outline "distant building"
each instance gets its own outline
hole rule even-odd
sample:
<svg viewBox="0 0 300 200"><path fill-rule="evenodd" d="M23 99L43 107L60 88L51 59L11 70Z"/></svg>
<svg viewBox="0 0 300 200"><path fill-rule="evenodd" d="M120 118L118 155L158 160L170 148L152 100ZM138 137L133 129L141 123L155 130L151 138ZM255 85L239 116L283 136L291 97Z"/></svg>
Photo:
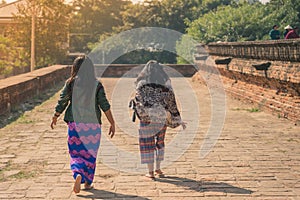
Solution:
<svg viewBox="0 0 300 200"><path fill-rule="evenodd" d="M8 33L9 35L9 31L12 27L16 26L16 20L15 22L14 17L18 12L18 6L21 5L26 4L26 1L24 0L19 0L14 2L1 5L0 6L0 35L7 36Z"/></svg>
<svg viewBox="0 0 300 200"><path fill-rule="evenodd" d="M0 36L9 37L13 35L14 34L14 30L18 24L17 25L17 21L13 18L18 14L18 6L27 4L27 0L20 0L11 3L1 4L0 7ZM23 51L21 47L10 47L4 51L0 51L0 60L2 60L9 66L5 69L9 71L0 71L0 79L30 71L30 66L17 66L7 63L14 63L14 61L19 58L13 57L17 55L15 54L11 55L10 53L10 49L14 49L15 51L19 53Z"/></svg>

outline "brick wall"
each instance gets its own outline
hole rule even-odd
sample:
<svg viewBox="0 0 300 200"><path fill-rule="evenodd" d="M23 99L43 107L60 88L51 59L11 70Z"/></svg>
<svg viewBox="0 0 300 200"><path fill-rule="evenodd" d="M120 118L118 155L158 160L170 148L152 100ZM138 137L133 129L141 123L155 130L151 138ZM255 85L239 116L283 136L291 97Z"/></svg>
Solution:
<svg viewBox="0 0 300 200"><path fill-rule="evenodd" d="M294 121L300 122L300 56L298 48L300 47L300 40L286 41L279 41L249 42L245 42L245 48L242 43L223 43L215 43L204 48L211 54L206 61L195 61L201 70L208 71L212 64L216 66L222 78L226 92L240 100L250 102L262 110L269 111L278 116L290 119ZM258 65L271 62L270 67L266 70L258 70L252 65ZM223 60L229 57L233 59L228 65L224 64L215 64L215 60ZM204 83L202 78L197 74L194 79ZM279 44L281 45L276 54L271 52L278 48ZM246 50L250 47L256 51ZM261 52L267 49L269 50L263 54ZM281 58L278 57L280 51ZM294 61L288 61L290 59Z"/></svg>
<svg viewBox="0 0 300 200"><path fill-rule="evenodd" d="M207 50L210 55L223 56L229 56L237 58L252 59L266 60L273 61L277 60L277 61L300 62L300 39L286 40L283 39L281 40L254 41L240 42L231 42L211 43L207 45ZM201 48L201 45L198 46Z"/></svg>
<svg viewBox="0 0 300 200"><path fill-rule="evenodd" d="M70 74L70 69L68 66L56 65L50 67L39 69L32 72L19 75L0 80L0 115L10 112L10 110L26 100L33 97L41 92L42 90L53 87L57 83L67 78Z"/></svg>

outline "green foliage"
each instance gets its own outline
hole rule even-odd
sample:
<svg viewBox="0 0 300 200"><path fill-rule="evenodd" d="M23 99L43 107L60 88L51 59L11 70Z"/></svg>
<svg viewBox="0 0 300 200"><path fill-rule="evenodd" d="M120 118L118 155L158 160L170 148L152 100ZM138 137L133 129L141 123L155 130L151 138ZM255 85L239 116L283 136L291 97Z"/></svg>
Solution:
<svg viewBox="0 0 300 200"><path fill-rule="evenodd" d="M0 75L2 75L5 77L12 74L13 72L26 66L25 61L26 55L25 57L25 52L23 48L18 48L16 42L10 38L4 37L0 35Z"/></svg>
<svg viewBox="0 0 300 200"><path fill-rule="evenodd" d="M225 6L230 5L234 3L235 3L235 1L229 0L203 0L201 6L203 8L202 10L202 14L204 14L208 13L212 11L214 11L220 6Z"/></svg>
<svg viewBox="0 0 300 200"><path fill-rule="evenodd" d="M279 26L281 32L283 32L286 25L298 26L299 28L300 24L300 1L292 0L270 0L270 2L266 5L269 12L268 16L266 17L265 21L267 21L267 25L269 26L269 30L275 23Z"/></svg>
<svg viewBox="0 0 300 200"><path fill-rule="evenodd" d="M180 33L174 31L170 33L168 29L164 29L149 27L143 27L145 28L140 28L122 32L123 33L112 35L106 35L96 44L89 46L94 48L90 55L95 63L135 63L139 64L147 62L150 59L155 59L163 63L172 63L176 62L175 47L176 40L172 39L180 37ZM172 34L167 37L165 36L168 34Z"/></svg>
<svg viewBox="0 0 300 200"><path fill-rule="evenodd" d="M102 34L113 32L113 27L117 27L123 25L121 13L125 10L125 6L129 4L129 2L121 0L104 0L100 1L90 0L75 0L73 3L72 8L74 12L71 21L71 25L70 30L71 34L70 39L71 52L86 52L90 51L89 43L96 43Z"/></svg>
<svg viewBox="0 0 300 200"><path fill-rule="evenodd" d="M195 0L188 0L184 1L180 0L148 0L141 4L132 4L128 6L126 10L123 14L124 29L143 27L159 27L171 29L185 34L186 25L184 22L185 20L192 21L199 16L200 5L199 1Z"/></svg>
<svg viewBox="0 0 300 200"><path fill-rule="evenodd" d="M166 28L180 32L184 33L187 26L183 21L191 21L197 18L199 13L200 3L196 0L189 0L185 1L179 0L154 0L152 1L145 1L141 4L128 4L125 11L122 12L123 25L112 30L116 33L131 29L143 27L157 27ZM176 56L174 53L166 51L155 52L147 50L147 47L142 50L140 49L126 54L116 61L113 62L128 62L132 59L132 63L144 63L148 61L147 59L156 59L160 62L167 63L172 63L176 62ZM144 44L147 43L149 44L152 43L158 44L156 43L164 44L167 37L169 36L165 35L160 37L162 41L155 41L157 40L149 41L151 40L141 42ZM175 49L176 41L172 41L173 47L171 48ZM138 38L142 40L144 38ZM101 42L101 39L98 41Z"/></svg>
<svg viewBox="0 0 300 200"><path fill-rule="evenodd" d="M194 0L188 0L184 1L180 0L162 0L161 2L162 6L161 9L162 23L163 21L162 27L163 27L178 31L182 33L185 33L185 29L187 28L186 24L183 22L187 21L191 21L197 18L199 14L200 3L198 1Z"/></svg>
<svg viewBox="0 0 300 200"><path fill-rule="evenodd" d="M249 109L245 109L249 112L259 112L260 111L259 108L253 108Z"/></svg>
<svg viewBox="0 0 300 200"><path fill-rule="evenodd" d="M69 6L65 4L63 0L35 0L35 12L36 16L35 35L35 49L36 47L35 54L36 64L37 68L50 65L56 63L62 63L66 56L68 44L67 43L68 39L69 25L69 15L71 10ZM18 24L17 29L14 34L14 36L19 46L24 47L28 55L30 55L31 37L31 23L33 6L31 3L34 1L26 1L26 4L18 6L18 13L15 20ZM30 60L28 56L27 60L28 66Z"/></svg>
<svg viewBox="0 0 300 200"><path fill-rule="evenodd" d="M147 27L160 27L163 23L162 17L161 14L161 10L162 6L160 1L159 0L155 0L151 1L147 0L149 1L146 1L142 4L132 4L128 5L126 11L122 13L123 20L124 24L124 27L122 27L123 30L127 30L132 28Z"/></svg>
<svg viewBox="0 0 300 200"><path fill-rule="evenodd" d="M177 63L180 64L193 63L193 56L195 52L197 43L195 40L188 35L183 35L181 39L182 40L177 41L176 44L176 49L178 57L177 58Z"/></svg>
<svg viewBox="0 0 300 200"><path fill-rule="evenodd" d="M281 26L280 32L283 33L283 28L289 24L299 26L300 14L300 2L292 0L272 0L265 5L254 0L254 3L242 2L229 4L225 6L214 6L211 12L208 12L194 21L188 23L189 27L187 30L189 35L195 37L199 41L205 43L221 41L230 42L236 41L261 40L269 39L268 34L274 24ZM218 0L214 1L207 0L210 6L212 2L218 2ZM206 8L210 7L207 4ZM205 1L201 4L204 5Z"/></svg>
<svg viewBox="0 0 300 200"><path fill-rule="evenodd" d="M264 35L261 30L264 29L264 25L260 21L265 17L266 13L263 5L259 3L251 4L247 3L243 3L236 6L237 7L229 6L222 6L218 7L216 11L213 11L208 13L194 21L189 24L188 33L199 41L206 43L210 42L223 41L229 42L238 41L253 40L262 39L263 35ZM253 12L248 12L251 10Z"/></svg>

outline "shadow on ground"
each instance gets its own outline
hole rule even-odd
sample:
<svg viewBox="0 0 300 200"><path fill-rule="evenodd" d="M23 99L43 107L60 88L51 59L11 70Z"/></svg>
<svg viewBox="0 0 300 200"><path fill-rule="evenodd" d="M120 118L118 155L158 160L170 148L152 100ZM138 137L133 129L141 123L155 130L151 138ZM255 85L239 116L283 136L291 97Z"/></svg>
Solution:
<svg viewBox="0 0 300 200"><path fill-rule="evenodd" d="M22 103L20 103L20 105L16 107L11 109L11 112L3 115L0 115L0 129L11 123L15 121L20 117L27 111L33 110L34 108L50 98L61 89L64 83L64 81L60 81L62 82L58 83L53 87L49 89L44 90L41 94L35 96L30 99L28 99Z"/></svg>
<svg viewBox="0 0 300 200"><path fill-rule="evenodd" d="M145 200L151 200L148 198L142 197L135 195L123 194L111 192L103 190L92 189L92 190L87 191L93 194L85 195L77 195L78 197L90 199L124 199L128 199Z"/></svg>
<svg viewBox="0 0 300 200"><path fill-rule="evenodd" d="M180 187L184 187L188 189L193 190L200 192L207 192L211 191L216 192L230 193L239 194L249 194L253 193L253 191L233 186L229 184L221 182L217 182L199 181L191 180L193 179L182 178L174 176L166 176L166 177L158 179L156 179L156 181L175 185Z"/></svg>
<svg viewBox="0 0 300 200"><path fill-rule="evenodd" d="M243 194L248 195L246 194L251 194L254 192L253 191L233 186L229 184L221 182L196 181L191 179L177 177L175 176L165 176L167 177L156 179L155 180L155 181L175 185L179 187L183 187L190 190L193 190L200 193L207 192L220 192L224 193ZM117 193L101 190L100 190L95 189L87 191L91 193L92 194L84 195L76 195L79 197L90 199L95 199L99 198L108 199L131 199L144 200L148 200L148 198L142 197L135 195L123 194Z"/></svg>

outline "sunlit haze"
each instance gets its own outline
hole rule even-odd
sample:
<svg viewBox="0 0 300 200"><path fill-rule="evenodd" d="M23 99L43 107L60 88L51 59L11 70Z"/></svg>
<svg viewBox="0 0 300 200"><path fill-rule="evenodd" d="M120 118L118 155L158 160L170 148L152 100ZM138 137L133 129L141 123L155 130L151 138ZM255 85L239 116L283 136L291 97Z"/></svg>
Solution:
<svg viewBox="0 0 300 200"><path fill-rule="evenodd" d="M144 0L130 0L134 3L142 2ZM10 3L15 1L17 0L6 0L7 3ZM259 0L264 3L271 1L269 0Z"/></svg>
<svg viewBox="0 0 300 200"><path fill-rule="evenodd" d="M130 0L134 3L142 2L144 0ZM5 0L5 2L10 3L15 1L17 0ZM69 2L68 0L67 2Z"/></svg>

